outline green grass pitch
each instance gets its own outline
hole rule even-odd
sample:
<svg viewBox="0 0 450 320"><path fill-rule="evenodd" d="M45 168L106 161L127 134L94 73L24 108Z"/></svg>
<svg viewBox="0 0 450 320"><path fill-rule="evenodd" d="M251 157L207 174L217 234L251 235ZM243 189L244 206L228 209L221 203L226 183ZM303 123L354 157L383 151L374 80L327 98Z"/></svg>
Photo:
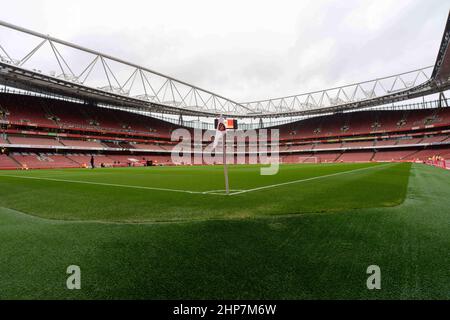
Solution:
<svg viewBox="0 0 450 320"><path fill-rule="evenodd" d="M223 169L219 166L48 170L0 172L0 299L118 299L222 299L309 299L450 298L450 251L450 172L417 164L394 164L339 164L283 165L276 176L260 176L258 166L230 166L231 195L223 195ZM66 290L66 267L72 264L80 265L82 272L82 290ZM371 291L366 288L366 267L373 264L379 265L382 272L382 290Z"/></svg>

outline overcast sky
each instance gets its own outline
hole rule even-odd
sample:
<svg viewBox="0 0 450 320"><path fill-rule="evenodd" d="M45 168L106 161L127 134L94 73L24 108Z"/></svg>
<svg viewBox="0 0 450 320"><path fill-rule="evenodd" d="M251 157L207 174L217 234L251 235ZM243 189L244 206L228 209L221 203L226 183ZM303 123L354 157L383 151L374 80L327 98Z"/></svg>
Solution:
<svg viewBox="0 0 450 320"><path fill-rule="evenodd" d="M14 0L7 3L7 10L0 11L0 19L119 57L199 86L240 102L300 93L380 77L434 64L450 6L448 0L376 0L368 1L350 0L332 1L320 0L274 1L214 0L146 1L129 0L111 1L79 0L75 1L47 0Z"/></svg>

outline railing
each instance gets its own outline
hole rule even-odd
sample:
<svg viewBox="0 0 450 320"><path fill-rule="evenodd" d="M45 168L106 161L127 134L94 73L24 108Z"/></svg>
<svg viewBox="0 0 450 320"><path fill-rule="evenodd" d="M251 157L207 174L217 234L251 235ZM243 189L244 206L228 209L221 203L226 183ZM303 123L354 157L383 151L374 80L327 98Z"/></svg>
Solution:
<svg viewBox="0 0 450 320"><path fill-rule="evenodd" d="M450 99L445 99L441 100L433 100L407 104L395 105L387 105L355 110L345 111L348 113L362 111L391 111L412 110L431 109L450 105ZM279 126L318 116L298 116L296 117L289 117L281 120L277 118L273 119L268 118L256 119L259 121L253 122L248 122L248 119L243 119L238 121L238 128L244 130L258 129ZM187 127L208 130L214 130L213 118L210 122L184 121L183 125ZM151 114L152 117L176 124L180 124L179 119L177 118L169 117L163 114ZM332 115L332 113L320 114L320 116Z"/></svg>
<svg viewBox="0 0 450 320"><path fill-rule="evenodd" d="M209 121L190 120L188 116L183 117L187 120L180 121L180 117L174 115L159 113L154 113L132 109L115 107L99 104L98 106L103 108L119 110L135 113L145 116L151 117L177 125L181 125L195 129L214 130L214 118L207 118ZM445 107L450 105L450 99L440 99L436 100L424 101L414 103L397 105L393 104L353 110L343 112L347 113L361 111L391 111L408 110L431 109L441 107ZM295 116L297 117L277 118L269 118L239 119L238 128L242 130L248 130L265 128L283 125L317 116ZM2 86L0 89L0 93L18 94L23 95L56 99L70 102L83 103L82 100L55 95L39 93ZM324 113L319 116L331 115L333 113Z"/></svg>
<svg viewBox="0 0 450 320"><path fill-rule="evenodd" d="M153 105L158 105L187 112L207 112L215 114L228 113L239 114L251 111L244 106L218 94L139 65L91 49L18 26L0 20L0 30L2 34L0 38L0 63L17 68L22 71L26 70L51 77L52 81L59 80L69 82L75 86L93 89L113 94L119 97L126 97L146 104L149 108ZM52 65L57 66L57 70L49 69L50 66L31 59L38 52L53 62ZM18 45L30 49L25 56L19 56L18 52L13 52Z"/></svg>
<svg viewBox="0 0 450 320"><path fill-rule="evenodd" d="M448 73L442 74L436 71L444 62L444 55L434 67L430 66L410 71L375 79L317 91L270 99L240 103L188 83L124 60L62 40L14 25L0 20L0 32L4 33L0 38L0 78L11 83L28 84L38 77L40 85L53 92L61 92L55 90L54 83L58 84L58 89L68 94L77 89L77 94L86 98L95 98L100 102L141 109L146 111L206 117L218 116L222 114L232 117L252 119L265 118L269 119L290 117L298 121L298 116L308 116L354 109L367 108L417 97L439 92L450 88L450 81L444 80L437 83L432 75L439 74L442 79L448 79ZM53 60L58 70L51 70L49 65L30 59L38 52ZM275 125L268 121L255 124L242 123L243 128L255 128ZM19 45L31 50L24 56L14 51ZM447 36L444 36L440 51L445 53L448 46ZM205 124L190 124L191 126L210 127L211 123ZM282 120L276 123L289 123ZM67 51L73 52L68 56ZM447 24L446 31L450 28Z"/></svg>

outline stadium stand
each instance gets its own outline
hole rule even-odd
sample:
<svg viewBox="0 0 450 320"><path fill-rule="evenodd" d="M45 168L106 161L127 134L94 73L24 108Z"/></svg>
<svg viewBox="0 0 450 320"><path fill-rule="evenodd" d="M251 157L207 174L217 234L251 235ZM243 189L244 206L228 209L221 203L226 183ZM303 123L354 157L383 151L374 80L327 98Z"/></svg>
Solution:
<svg viewBox="0 0 450 320"><path fill-rule="evenodd" d="M447 139L448 137L449 136L438 135L437 136L427 137L422 139L421 143L432 143L441 142Z"/></svg>
<svg viewBox="0 0 450 320"><path fill-rule="evenodd" d="M422 143L420 142L424 139L422 138L414 138L410 139L406 138L407 139L400 139L397 144L400 145L417 144Z"/></svg>
<svg viewBox="0 0 450 320"><path fill-rule="evenodd" d="M287 140L306 139L310 138L340 136L351 136L375 133L397 132L409 130L415 130L419 128L425 129L425 126L432 127L438 127L450 124L450 108L441 108L442 110L431 109L415 110L374 111L363 111L351 113L323 116L302 120L285 125L273 127L274 128L280 129L280 138Z"/></svg>
<svg viewBox="0 0 450 320"><path fill-rule="evenodd" d="M3 109L7 111L5 119L13 123L28 125L44 125L53 126L55 125L55 121L51 119L51 115L46 113L42 107L43 100L39 99L34 99L28 96L24 96L2 95L0 99L0 103Z"/></svg>
<svg viewBox="0 0 450 320"><path fill-rule="evenodd" d="M0 96L0 104L8 113L6 120L15 125L30 125L51 128L77 129L123 133L144 133L149 136L169 138L172 129L175 125L153 118L143 116L119 110L111 110L94 106L58 100L23 95L9 94L2 93Z"/></svg>
<svg viewBox="0 0 450 320"><path fill-rule="evenodd" d="M319 162L326 163L334 162L338 162L338 161L340 157L343 153L341 152L337 153L322 152L324 153L318 153L314 154L319 160Z"/></svg>
<svg viewBox="0 0 450 320"><path fill-rule="evenodd" d="M341 156L339 160L343 162L370 162L372 159L374 155L374 152L348 152L350 153L345 153Z"/></svg>
<svg viewBox="0 0 450 320"><path fill-rule="evenodd" d="M300 162L299 160L299 156L297 155L282 155L281 158L281 163L296 163ZM309 155L304 155L307 156Z"/></svg>
<svg viewBox="0 0 450 320"><path fill-rule="evenodd" d="M18 163L16 162L10 157L4 154L1 154L0 157L0 169L16 169L20 167Z"/></svg>
<svg viewBox="0 0 450 320"><path fill-rule="evenodd" d="M414 150L402 150L400 151L380 151L376 152L373 158L374 161L396 161L403 160L408 157L410 157L418 151Z"/></svg>
<svg viewBox="0 0 450 320"><path fill-rule="evenodd" d="M95 157L96 165L113 166L132 166L143 165L148 160L156 164L171 165L170 152L176 143L170 141L170 133L177 125L143 115L119 110L106 109L97 106L41 97L1 93L0 98L2 125L0 135L0 143L7 152L1 155L0 168L47 168L84 167L89 166L91 154ZM274 127L280 130L280 149L282 163L396 161L425 161L431 157L438 156L450 159L450 108L432 109L365 111L348 112L310 118ZM205 140L202 144L206 145L211 142Z"/></svg>
<svg viewBox="0 0 450 320"><path fill-rule="evenodd" d="M398 142L398 140L395 140L392 139L388 140L379 140L375 142L375 146L379 147L386 146L395 146Z"/></svg>
<svg viewBox="0 0 450 320"><path fill-rule="evenodd" d="M96 166L100 166L101 163L111 163L114 161L113 160L104 155L92 154L69 154L65 156L77 164L81 167L89 167L90 165L91 156L94 156L94 161Z"/></svg>
<svg viewBox="0 0 450 320"><path fill-rule="evenodd" d="M337 149L342 148L342 143L320 143L322 144L318 144L315 146L315 150L324 149Z"/></svg>
<svg viewBox="0 0 450 320"><path fill-rule="evenodd" d="M437 156L439 156L441 152L441 150L437 150L431 149L430 150L426 149L424 150L418 151L412 154L405 157L404 156L404 160L409 160L413 161L415 160L424 161L430 158Z"/></svg>
<svg viewBox="0 0 450 320"><path fill-rule="evenodd" d="M53 168L75 168L80 166L77 163L68 158L63 155L45 154L37 154L32 153L28 154L13 154L12 158L20 164L22 168L36 169Z"/></svg>
<svg viewBox="0 0 450 320"><path fill-rule="evenodd" d="M345 148L350 148L373 147L374 145L374 141L373 140L371 141L350 142L345 142L343 146Z"/></svg>
<svg viewBox="0 0 450 320"><path fill-rule="evenodd" d="M445 159L450 159L450 148L444 148L446 149L441 149L439 153L439 155Z"/></svg>
<svg viewBox="0 0 450 320"><path fill-rule="evenodd" d="M73 140L69 140L63 139L59 141L65 146L77 147L84 148L105 148L105 145L101 144L100 142L94 141Z"/></svg>
<svg viewBox="0 0 450 320"><path fill-rule="evenodd" d="M49 138L39 138L31 137L13 136L9 136L8 138L11 144L25 145L48 146L62 146L62 144L57 141L57 140Z"/></svg>
<svg viewBox="0 0 450 320"><path fill-rule="evenodd" d="M289 150L292 151L298 151L313 150L315 146L314 144L303 144L301 145L294 145L289 147Z"/></svg>
<svg viewBox="0 0 450 320"><path fill-rule="evenodd" d="M145 144L134 144L133 147L137 149L149 150L162 151L166 151L169 149L163 148L163 147L159 145Z"/></svg>
<svg viewBox="0 0 450 320"><path fill-rule="evenodd" d="M151 156L147 156L146 159L149 160L153 161L154 164L159 165L172 165L170 155L149 155Z"/></svg>

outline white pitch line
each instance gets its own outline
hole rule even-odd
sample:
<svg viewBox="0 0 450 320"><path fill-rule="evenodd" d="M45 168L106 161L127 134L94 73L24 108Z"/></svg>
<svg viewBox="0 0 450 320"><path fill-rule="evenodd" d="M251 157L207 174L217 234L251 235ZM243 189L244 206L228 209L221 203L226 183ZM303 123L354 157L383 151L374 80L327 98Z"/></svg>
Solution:
<svg viewBox="0 0 450 320"><path fill-rule="evenodd" d="M163 191L183 193L198 194L203 194L203 191L195 191L183 190L163 188L152 187L138 186L129 185L115 184L96 182L73 180L60 179L40 177L23 176L11 175L0 175L0 176L26 179L43 180L59 182L77 183L82 184L98 185L116 187L118 187L140 189L159 191Z"/></svg>
<svg viewBox="0 0 450 320"><path fill-rule="evenodd" d="M262 190L281 186L298 183L303 182L325 178L346 174L359 171L367 170L375 168L381 168L389 165L393 165L390 163L388 164L380 165L371 167L367 167L363 168L340 172L327 175L319 176L303 179L292 181L276 184L259 187L251 189L244 190L237 192L231 193L229 194L230 196L251 192L258 191Z"/></svg>
<svg viewBox="0 0 450 320"><path fill-rule="evenodd" d="M8 175L0 175L0 176L4 177L8 177L24 179L44 180L49 181L62 182L105 186L116 187L139 189L159 191L175 192L182 193L209 195L214 195L227 196L227 194L222 193L218 193L215 191L221 191L223 190L200 191L196 191L173 189L153 187L138 186L130 185L114 184L98 182L94 182L75 180L57 179L53 178L37 177L28 176ZM360 171L376 168L386 167L385 166L392 165L392 163L382 165L351 170L337 173L298 180L282 183L264 186L251 189L243 190L231 190L236 192L228 194L228 196L236 195L251 192L282 186L292 184L314 180L329 177Z"/></svg>
<svg viewBox="0 0 450 320"><path fill-rule="evenodd" d="M223 189L218 189L220 190L213 190L201 192L204 194L216 194L223 195L224 191L225 192L227 191ZM237 192L242 191L244 190L236 189L230 189L229 191L233 191ZM221 193L218 192L223 192Z"/></svg>

